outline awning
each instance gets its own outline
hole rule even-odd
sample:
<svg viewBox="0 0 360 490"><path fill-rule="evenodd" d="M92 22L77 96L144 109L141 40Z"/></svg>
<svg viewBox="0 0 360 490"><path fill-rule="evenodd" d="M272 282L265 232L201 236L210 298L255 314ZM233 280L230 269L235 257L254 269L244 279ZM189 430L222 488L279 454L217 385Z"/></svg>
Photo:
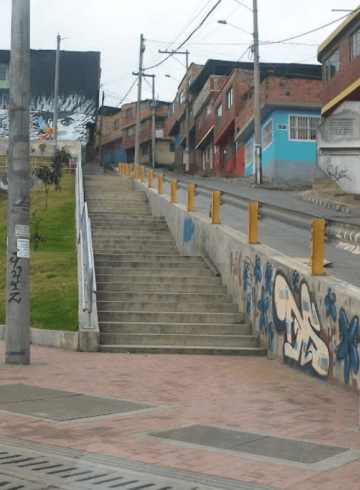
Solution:
<svg viewBox="0 0 360 490"><path fill-rule="evenodd" d="M208 131L205 135L197 145L195 148L197 150L202 144L209 135L210 135L214 128L214 124Z"/></svg>

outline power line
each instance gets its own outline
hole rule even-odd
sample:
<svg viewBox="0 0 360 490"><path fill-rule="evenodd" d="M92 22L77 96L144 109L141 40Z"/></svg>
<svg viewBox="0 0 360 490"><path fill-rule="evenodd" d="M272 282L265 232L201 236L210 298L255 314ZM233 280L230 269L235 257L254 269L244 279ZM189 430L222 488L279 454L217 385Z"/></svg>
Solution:
<svg viewBox="0 0 360 490"><path fill-rule="evenodd" d="M187 42L203 25L209 17L220 4L223 0L218 0L216 4L213 7L208 13L202 21L192 32L182 44L179 45L177 49L163 60L155 65L150 67L145 68L144 70L149 70L157 67L164 63L168 59L172 56L187 43Z"/></svg>
<svg viewBox="0 0 360 490"><path fill-rule="evenodd" d="M138 79L135 79L129 90L118 105L115 107L117 107L121 106L123 102L128 96L135 85L137 80Z"/></svg>

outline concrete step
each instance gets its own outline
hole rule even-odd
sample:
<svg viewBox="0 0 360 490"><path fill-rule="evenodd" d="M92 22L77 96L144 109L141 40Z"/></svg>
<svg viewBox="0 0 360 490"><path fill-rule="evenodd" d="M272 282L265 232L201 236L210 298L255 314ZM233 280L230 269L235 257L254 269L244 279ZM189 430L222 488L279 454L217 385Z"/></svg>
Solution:
<svg viewBox="0 0 360 490"><path fill-rule="evenodd" d="M208 277L213 277L212 272L208 269L198 269L193 267L189 269L183 268L167 268L163 267L156 272L156 268L148 268L144 267L134 268L125 267L121 268L107 267L102 267L96 266L96 277L98 282L103 282L102 278L105 276L111 276L116 283L119 280L126 280L130 277L139 276L143 277L143 281L150 276L154 276L155 272L157 277L163 277L167 276L176 278L176 276L187 277L197 277L201 276Z"/></svg>
<svg viewBox="0 0 360 490"><path fill-rule="evenodd" d="M131 242L132 239L148 239L157 240L162 238L166 240L173 239L172 235L170 231L161 231L139 230L113 230L104 235L99 228L92 230L93 239L103 238L104 236L115 239L116 237L123 238Z"/></svg>
<svg viewBox="0 0 360 490"><path fill-rule="evenodd" d="M90 221L94 224L100 224L114 226L124 223L135 223L139 225L145 223L154 224L160 223L166 225L166 222L164 218L159 218L151 216L147 216L135 215L133 216L129 215L125 215L121 217L112 217L111 215L106 218L92 217Z"/></svg>
<svg viewBox="0 0 360 490"><path fill-rule="evenodd" d="M141 262L148 263L150 262L165 263L194 264L198 264L203 265L207 267L202 257L198 256L182 256L177 253L173 255L167 256L163 256L162 254L149 256L150 255L146 253L142 254L125 254L121 253L115 254L106 253L104 254L95 254L94 256L95 262L99 261L103 262L108 260L112 263L120 262L118 263L129 262Z"/></svg>
<svg viewBox="0 0 360 490"><path fill-rule="evenodd" d="M178 253L175 247L172 247L168 249L159 247L158 249L154 250L146 250L140 247L134 247L128 247L126 250L126 247L122 247L120 252L124 254L129 253L127 254L134 253L152 255L158 255L160 254L166 256L172 256ZM93 244L94 253L96 254L115 253L119 252L119 250L110 246L106 247L105 244L100 246L96 246Z"/></svg>
<svg viewBox="0 0 360 490"><path fill-rule="evenodd" d="M191 303L182 303L174 301L173 302L156 304L157 303L138 301L103 301L97 300L98 313L110 312L114 313L127 311L140 312L152 312L171 313L180 312L189 313L193 312L198 313L204 312L205 313L232 313L236 314L238 311L238 306L233 303L213 303L204 301Z"/></svg>
<svg viewBox="0 0 360 490"><path fill-rule="evenodd" d="M205 263L197 263L175 262L177 261L169 262L164 261L168 257L164 256L162 262L156 261L150 261L150 257L152 260L152 256L148 256L149 260L147 261L110 261L112 260L106 261L95 260L95 267L101 269L107 268L118 269L120 270L125 269L131 269L154 270L154 273L161 274L162 272L161 270L163 267L169 269L177 269L175 270L184 269L189 270L190 268L195 271L209 271Z"/></svg>
<svg viewBox="0 0 360 490"><path fill-rule="evenodd" d="M119 274L120 281L115 281L117 274L111 274L107 275L101 274L97 274L97 284L103 284L101 285L109 284L110 289L112 286L116 292L121 285L133 287L144 286L159 285L171 288L175 286L182 288L186 286L186 288L192 286L202 290L204 286L215 287L227 287L221 285L221 278L212 275L209 270L207 275L189 276L185 275L181 276L177 275L158 275L150 274L146 275L136 274L131 270L130 275L126 276L123 274ZM99 280L99 278L103 278L105 280Z"/></svg>
<svg viewBox="0 0 360 490"><path fill-rule="evenodd" d="M97 282L97 288L98 294L101 292L109 292L120 295L124 292L145 293L197 293L200 291L206 294L213 294L218 295L227 294L227 290L226 286L216 285L208 285L206 282L200 289L198 285L169 284L135 283L128 283L130 282L123 283Z"/></svg>
<svg viewBox="0 0 360 490"><path fill-rule="evenodd" d="M181 323L177 324L165 323L138 323L140 322L132 323L127 322L123 323L110 322L106 323L100 322L99 326L101 333L109 334L124 333L147 334L169 334L192 335L198 335L202 334L211 335L251 335L251 326L248 324L228 324L198 324L190 323L192 324Z"/></svg>
<svg viewBox="0 0 360 490"><path fill-rule="evenodd" d="M97 297L98 302L115 302L119 301L124 302L149 303L153 303L158 309L162 309L162 305L165 303L184 303L188 305L192 303L230 304L233 305L231 296L227 294L192 293L183 292L179 293L167 292L118 292L101 291L98 288Z"/></svg>
<svg viewBox="0 0 360 490"><path fill-rule="evenodd" d="M166 238L162 238L160 237L156 240L146 240L140 239L118 238L108 237L106 238L93 238L93 246L106 246L106 245L117 248L117 250L121 252L122 249L128 247L130 250L132 247L139 248L150 249L154 248L159 247L159 249L170 247L176 247L173 241Z"/></svg>
<svg viewBox="0 0 360 490"><path fill-rule="evenodd" d="M163 224L159 223L149 223L123 222L117 226L97 225L92 223L92 229L97 231L99 230L105 233L108 231L116 231L119 227L123 230L156 231L169 231L168 227L166 223Z"/></svg>
<svg viewBox="0 0 360 490"><path fill-rule="evenodd" d="M244 315L239 313L215 313L211 312L207 313L189 312L160 312L138 311L98 311L99 322L134 323L134 322L145 323L167 323L204 324L240 324L244 322Z"/></svg>
<svg viewBox="0 0 360 490"><path fill-rule="evenodd" d="M232 356L266 356L266 349L258 347L224 347L202 346L194 347L196 346L188 346L184 347L173 345L175 346L144 346L140 345L136 346L134 345L130 346L122 345L103 345L100 346L101 352L111 353L160 354L205 355L218 355L223 356L227 355Z"/></svg>
<svg viewBox="0 0 360 490"><path fill-rule="evenodd" d="M257 337L248 335L232 335L226 336L222 335L180 334L151 334L111 333L100 333L100 340L101 344L110 345L137 345L150 346L154 345L159 346L169 345L184 346L197 346L228 347L259 347L259 342Z"/></svg>

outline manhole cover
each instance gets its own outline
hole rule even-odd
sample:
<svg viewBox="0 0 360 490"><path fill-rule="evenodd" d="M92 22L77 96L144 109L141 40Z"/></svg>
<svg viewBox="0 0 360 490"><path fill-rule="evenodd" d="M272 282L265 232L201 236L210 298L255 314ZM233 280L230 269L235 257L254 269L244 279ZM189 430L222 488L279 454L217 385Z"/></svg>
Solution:
<svg viewBox="0 0 360 490"><path fill-rule="evenodd" d="M159 438L221 449L267 457L307 464L313 464L348 451L348 448L331 446L321 445L301 440L296 440L274 437L253 433L202 425L193 425L190 426L152 433L149 435Z"/></svg>
<svg viewBox="0 0 360 490"><path fill-rule="evenodd" d="M138 490L148 489L154 490L271 490L265 487L188 472L164 468L152 465L70 450L44 446L24 441L18 441L0 436L0 490L48 490L53 489L76 490L88 490L92 489L105 490L115 489Z"/></svg>
<svg viewBox="0 0 360 490"><path fill-rule="evenodd" d="M159 408L154 405L138 402L98 396L89 395L20 384L0 385L0 410L13 413L61 422L97 417L120 414L136 411Z"/></svg>

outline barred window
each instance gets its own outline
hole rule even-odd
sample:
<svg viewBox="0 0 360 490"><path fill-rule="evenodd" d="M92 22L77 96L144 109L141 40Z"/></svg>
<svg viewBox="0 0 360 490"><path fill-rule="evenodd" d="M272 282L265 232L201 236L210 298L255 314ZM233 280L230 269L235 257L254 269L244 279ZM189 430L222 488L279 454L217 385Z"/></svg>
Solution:
<svg viewBox="0 0 360 490"><path fill-rule="evenodd" d="M157 120L155 123L155 129L158 130L163 130L164 128L164 120Z"/></svg>
<svg viewBox="0 0 360 490"><path fill-rule="evenodd" d="M272 144L273 140L273 124L272 119L266 123L263 129L263 147L264 151L266 149Z"/></svg>
<svg viewBox="0 0 360 490"><path fill-rule="evenodd" d="M247 166L252 163L253 159L253 140L250 140L245 146L245 166Z"/></svg>
<svg viewBox="0 0 360 490"><path fill-rule="evenodd" d="M217 107L216 112L216 119L217 121L221 119L222 115L222 104L221 104Z"/></svg>
<svg viewBox="0 0 360 490"><path fill-rule="evenodd" d="M316 139L316 134L318 126L321 124L321 117L315 116L290 116L290 140L315 141Z"/></svg>
<svg viewBox="0 0 360 490"><path fill-rule="evenodd" d="M350 36L351 56L351 60L352 60L360 54L360 27Z"/></svg>
<svg viewBox="0 0 360 490"><path fill-rule="evenodd" d="M228 109L232 107L233 103L233 87L231 87L231 89L227 92L226 96L227 100L227 107Z"/></svg>
<svg viewBox="0 0 360 490"><path fill-rule="evenodd" d="M323 70L323 74L324 82L328 82L331 78L335 76L340 69L340 54L338 49L337 48L330 56L324 60Z"/></svg>
<svg viewBox="0 0 360 490"><path fill-rule="evenodd" d="M7 70L6 65L0 65L0 81L6 81L7 79Z"/></svg>

